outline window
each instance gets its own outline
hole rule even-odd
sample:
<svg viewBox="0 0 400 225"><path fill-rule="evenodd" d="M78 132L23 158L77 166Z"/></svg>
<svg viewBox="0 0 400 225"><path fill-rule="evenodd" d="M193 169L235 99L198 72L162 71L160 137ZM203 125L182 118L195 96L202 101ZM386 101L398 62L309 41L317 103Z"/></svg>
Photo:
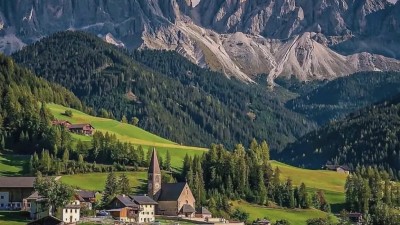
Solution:
<svg viewBox="0 0 400 225"><path fill-rule="evenodd" d="M75 213L77 213L77 209L75 209Z"/></svg>
<svg viewBox="0 0 400 225"><path fill-rule="evenodd" d="M2 209L4 206L3 202L0 206Z"/></svg>
<svg viewBox="0 0 400 225"><path fill-rule="evenodd" d="M72 209L70 209L70 213L72 213Z"/></svg>
<svg viewBox="0 0 400 225"><path fill-rule="evenodd" d="M68 209L65 209L65 213L68 213Z"/></svg>
<svg viewBox="0 0 400 225"><path fill-rule="evenodd" d="M1 197L0 195L0 199L4 199L4 198L3 194Z"/></svg>

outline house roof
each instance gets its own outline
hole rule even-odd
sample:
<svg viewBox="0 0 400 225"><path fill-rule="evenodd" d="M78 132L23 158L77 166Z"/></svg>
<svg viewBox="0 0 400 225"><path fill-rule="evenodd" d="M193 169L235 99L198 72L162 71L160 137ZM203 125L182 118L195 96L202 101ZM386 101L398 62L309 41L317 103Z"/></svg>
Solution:
<svg viewBox="0 0 400 225"><path fill-rule="evenodd" d="M362 216L362 213L350 213L348 215L351 219L351 217L355 218L353 217L358 218Z"/></svg>
<svg viewBox="0 0 400 225"><path fill-rule="evenodd" d="M37 220L27 223L27 225L58 225L63 224L63 221L55 217L51 216L47 216L42 218L38 220Z"/></svg>
<svg viewBox="0 0 400 225"><path fill-rule="evenodd" d="M131 198L134 202L135 203L139 205L157 205L158 203L151 198L147 196L130 196Z"/></svg>
<svg viewBox="0 0 400 225"><path fill-rule="evenodd" d="M138 208L138 205L133 202L129 196L119 195L115 197L126 207L133 207Z"/></svg>
<svg viewBox="0 0 400 225"><path fill-rule="evenodd" d="M34 192L29 196L25 199L29 200L34 200L42 198L43 197L39 195L37 191Z"/></svg>
<svg viewBox="0 0 400 225"><path fill-rule="evenodd" d="M341 166L340 167L340 168L346 171L350 171L350 169L347 165L343 165Z"/></svg>
<svg viewBox="0 0 400 225"><path fill-rule="evenodd" d="M182 182L180 183L168 183L162 184L161 194L160 195L158 199L158 201L177 201L180 196L186 184L187 183Z"/></svg>
<svg viewBox="0 0 400 225"><path fill-rule="evenodd" d="M78 191L77 190L76 194L83 198L95 198L95 192L91 191L87 191L82 190Z"/></svg>
<svg viewBox="0 0 400 225"><path fill-rule="evenodd" d="M184 204L181 209L180 212L183 213L194 213L195 211L195 210L192 206L188 204Z"/></svg>
<svg viewBox="0 0 400 225"><path fill-rule="evenodd" d="M197 208L196 213L198 214L202 214L205 215L203 214L211 215L211 213L208 209L204 207L199 207L201 208Z"/></svg>
<svg viewBox="0 0 400 225"><path fill-rule="evenodd" d="M325 167L330 170L335 170L340 166L338 165L326 165Z"/></svg>
<svg viewBox="0 0 400 225"><path fill-rule="evenodd" d="M3 188L33 188L34 182L36 178L34 177L0 177L0 187Z"/></svg>
<svg viewBox="0 0 400 225"><path fill-rule="evenodd" d="M150 165L148 171L148 173L157 174L161 174L161 172L158 159L157 157L157 153L155 148L153 148L152 153Z"/></svg>
<svg viewBox="0 0 400 225"><path fill-rule="evenodd" d="M94 128L92 125L87 123L88 124L72 124L68 127L71 129L83 129L84 127L89 125L90 126L93 128Z"/></svg>

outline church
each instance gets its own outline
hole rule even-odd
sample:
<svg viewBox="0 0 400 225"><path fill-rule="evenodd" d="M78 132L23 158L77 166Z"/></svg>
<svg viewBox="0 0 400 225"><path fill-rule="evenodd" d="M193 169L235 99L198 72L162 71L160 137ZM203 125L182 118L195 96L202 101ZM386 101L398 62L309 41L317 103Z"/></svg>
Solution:
<svg viewBox="0 0 400 225"><path fill-rule="evenodd" d="M156 214L161 215L172 216L191 217L195 217L195 199L189 186L186 182L176 183L162 183L162 177L158 159L156 150L153 148L150 165L148 171L148 196L158 203L156 210Z"/></svg>

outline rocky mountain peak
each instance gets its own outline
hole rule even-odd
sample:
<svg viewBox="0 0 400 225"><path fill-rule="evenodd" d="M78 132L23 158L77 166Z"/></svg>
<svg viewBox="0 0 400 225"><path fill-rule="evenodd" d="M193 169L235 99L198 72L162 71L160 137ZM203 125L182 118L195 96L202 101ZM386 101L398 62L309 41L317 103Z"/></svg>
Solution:
<svg viewBox="0 0 400 225"><path fill-rule="evenodd" d="M257 74L269 74L271 83L278 76L295 76L303 80L320 79L330 79L363 70L396 70L400 68L396 61L385 57L400 58L398 41L400 18L400 3L393 5L384 0L169 0L146 0L118 1L96 0L79 1L71 0L15 0L13 1L0 1L0 50L9 53L55 32L65 30L82 30L96 34L110 43L128 48L148 48L174 50L201 66L223 72L228 76L234 76L246 82L252 82Z"/></svg>

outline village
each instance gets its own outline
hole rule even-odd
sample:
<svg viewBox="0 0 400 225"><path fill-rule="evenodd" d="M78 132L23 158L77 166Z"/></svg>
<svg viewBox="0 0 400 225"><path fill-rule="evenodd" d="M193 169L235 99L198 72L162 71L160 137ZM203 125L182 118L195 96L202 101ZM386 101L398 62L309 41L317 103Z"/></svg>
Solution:
<svg viewBox="0 0 400 225"><path fill-rule="evenodd" d="M127 193L115 196L111 202L103 209L96 210L96 216L82 216L83 210L93 210L95 204L100 200L96 197L99 193L93 191L79 190L75 190L73 198L61 211L62 217L58 218L51 214L51 210L44 204L45 200L34 188L35 177L0 177L0 210L19 210L29 212L29 216L32 221L27 225L50 225L79 224L85 222L91 222L95 224L160 224L159 220L168 221L172 224L178 224L182 222L197 224L226 224L243 225L243 222L230 222L222 218L214 218L208 209L204 207L196 207L196 201L189 186L186 182L176 183L162 183L161 178L161 172L156 150L153 149L150 166L148 167L147 193L142 193L138 195L134 195ZM264 221L264 225L268 225L269 221ZM61 177L55 177L51 179L57 180Z"/></svg>

